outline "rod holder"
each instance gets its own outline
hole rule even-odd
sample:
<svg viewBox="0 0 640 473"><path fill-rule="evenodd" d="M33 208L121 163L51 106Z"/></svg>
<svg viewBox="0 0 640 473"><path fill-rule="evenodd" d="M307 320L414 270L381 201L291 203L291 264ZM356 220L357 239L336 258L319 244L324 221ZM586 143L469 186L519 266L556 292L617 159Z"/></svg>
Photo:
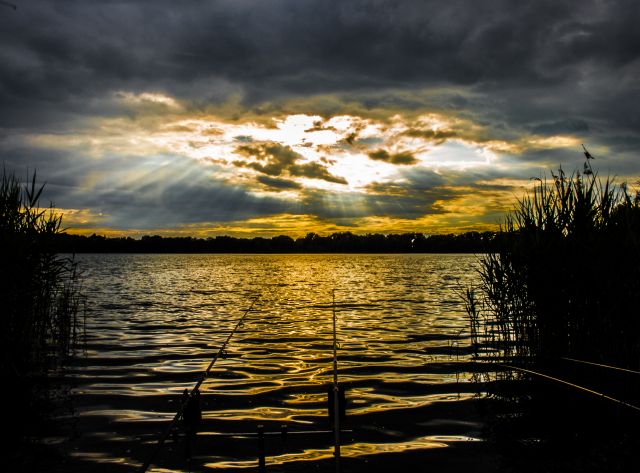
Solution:
<svg viewBox="0 0 640 473"><path fill-rule="evenodd" d="M266 470L265 447L264 425L257 425L258 447L258 469L259 473L264 473Z"/></svg>
<svg viewBox="0 0 640 473"><path fill-rule="evenodd" d="M338 384L338 409L339 419L343 422L346 418L346 395L344 386ZM327 386L327 394L328 416L330 423L333 423L335 412L335 394L334 387L332 384Z"/></svg>

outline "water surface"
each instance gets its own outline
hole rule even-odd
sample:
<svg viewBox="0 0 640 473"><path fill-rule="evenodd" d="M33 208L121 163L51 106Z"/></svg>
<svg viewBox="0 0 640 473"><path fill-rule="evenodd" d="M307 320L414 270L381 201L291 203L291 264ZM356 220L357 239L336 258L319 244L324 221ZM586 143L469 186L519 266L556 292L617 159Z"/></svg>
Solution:
<svg viewBox="0 0 640 473"><path fill-rule="evenodd" d="M219 360L202 387L204 419L191 469L256 468L255 437L226 437L226 433L255 433L258 424L275 433L285 423L290 431L328 430L326 388L332 377L332 292L335 288L339 347L339 379L347 388L348 416L342 454L353 459L372 459L372 455L450 447L479 439L481 426L473 406L477 393L463 362L468 359L468 325L460 293L476 280L477 257L472 255L80 255L78 259L85 276L85 292L88 296L86 356L73 367L80 439L74 445L75 458L133 468L148 456L155 439L173 417L181 391L192 387L245 309L258 297L242 328L233 337L224 358ZM279 436L267 437L267 465L319 464L332 456L331 435L290 435L284 445ZM169 442L153 463L159 471L187 471L181 444Z"/></svg>

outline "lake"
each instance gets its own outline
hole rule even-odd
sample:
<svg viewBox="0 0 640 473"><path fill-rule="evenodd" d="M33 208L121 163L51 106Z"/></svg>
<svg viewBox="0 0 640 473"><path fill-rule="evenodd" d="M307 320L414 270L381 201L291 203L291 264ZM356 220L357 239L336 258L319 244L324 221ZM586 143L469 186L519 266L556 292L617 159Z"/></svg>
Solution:
<svg viewBox="0 0 640 473"><path fill-rule="evenodd" d="M152 451L156 440L174 416L183 390L192 387L253 299L259 297L241 329L231 338L225 357L218 360L201 388L203 419L190 464L185 459L183 442L168 441L155 458L153 471L180 471L211 469L256 469L258 424L267 432L279 432L286 423L289 436L267 435L266 450L267 471L307 467L331 469L332 435L314 432L331 429L327 417L327 385L332 381L332 297L334 288L338 344L338 378L346 388L348 412L341 447L346 466L355 471L382 458L414 458L419 453L464 449L481 441L482 420L476 409L477 388L471 381L468 321L461 296L465 288L478 282L476 255L100 255L76 256L85 279L84 291L87 296L87 353L71 367L77 437L71 444L73 458L113 471L134 471Z"/></svg>

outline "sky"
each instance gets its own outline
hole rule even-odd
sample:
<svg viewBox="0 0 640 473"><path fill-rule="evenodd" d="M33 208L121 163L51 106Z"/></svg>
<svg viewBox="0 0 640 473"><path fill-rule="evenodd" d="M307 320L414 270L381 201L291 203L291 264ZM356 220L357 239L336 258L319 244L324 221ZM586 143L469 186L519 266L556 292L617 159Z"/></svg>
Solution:
<svg viewBox="0 0 640 473"><path fill-rule="evenodd" d="M596 158L592 166L601 174L635 186L640 175L640 3L636 0L416 0L389 1L315 0L203 0L177 1L13 0L18 9L0 5L0 160L21 178L34 170L45 187L44 199L64 214L64 226L74 233L138 236L148 234L207 237L219 235L254 236L328 234L336 231L432 234L494 229L534 181L561 166L568 171L583 168L582 143Z"/></svg>

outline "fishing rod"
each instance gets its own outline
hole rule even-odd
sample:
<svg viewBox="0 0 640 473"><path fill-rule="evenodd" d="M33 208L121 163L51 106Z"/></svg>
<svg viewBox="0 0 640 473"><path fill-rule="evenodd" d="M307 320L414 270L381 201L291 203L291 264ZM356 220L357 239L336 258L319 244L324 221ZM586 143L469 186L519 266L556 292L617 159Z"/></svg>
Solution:
<svg viewBox="0 0 640 473"><path fill-rule="evenodd" d="M178 410L167 429L162 433L154 450L145 463L140 468L139 473L145 473L164 444L169 435L182 416L186 405L208 376L210 371L217 360L225 353L225 349L231 338L242 325L247 315L252 309L260 297L259 295L253 299L250 306L244 312L237 322L235 326L219 349L216 353L196 384L189 393L188 397L181 402Z"/></svg>
<svg viewBox="0 0 640 473"><path fill-rule="evenodd" d="M533 370L520 367L503 363L498 363L486 361L482 362L472 360L470 363L476 365L487 367L489 366L500 367L506 369L514 370L526 373L565 385L566 386L582 391L631 409L637 412L640 412L640 407L637 406L592 389L573 383L566 380ZM624 371L629 371L633 373L638 373L634 371L618 368ZM469 362L455 362L462 364L466 364ZM589 362L585 362L589 364L594 364ZM609 367L607 364L603 366Z"/></svg>
<svg viewBox="0 0 640 473"><path fill-rule="evenodd" d="M219 357L225 353L225 349L227 345L232 337L236 332L238 328L242 326L246 315L250 312L260 296L256 296L253 300L250 306L245 311L236 324L234 328L230 333L225 341L201 376L200 380L198 382L191 391L193 392L200 387L203 382L208 376L210 371Z"/></svg>
<svg viewBox="0 0 640 473"><path fill-rule="evenodd" d="M631 404L624 401L594 390L565 380L532 370L506 364L498 363L497 365L508 369L520 371L550 380L576 389L616 403L629 408L637 412L640 412L640 407Z"/></svg>

